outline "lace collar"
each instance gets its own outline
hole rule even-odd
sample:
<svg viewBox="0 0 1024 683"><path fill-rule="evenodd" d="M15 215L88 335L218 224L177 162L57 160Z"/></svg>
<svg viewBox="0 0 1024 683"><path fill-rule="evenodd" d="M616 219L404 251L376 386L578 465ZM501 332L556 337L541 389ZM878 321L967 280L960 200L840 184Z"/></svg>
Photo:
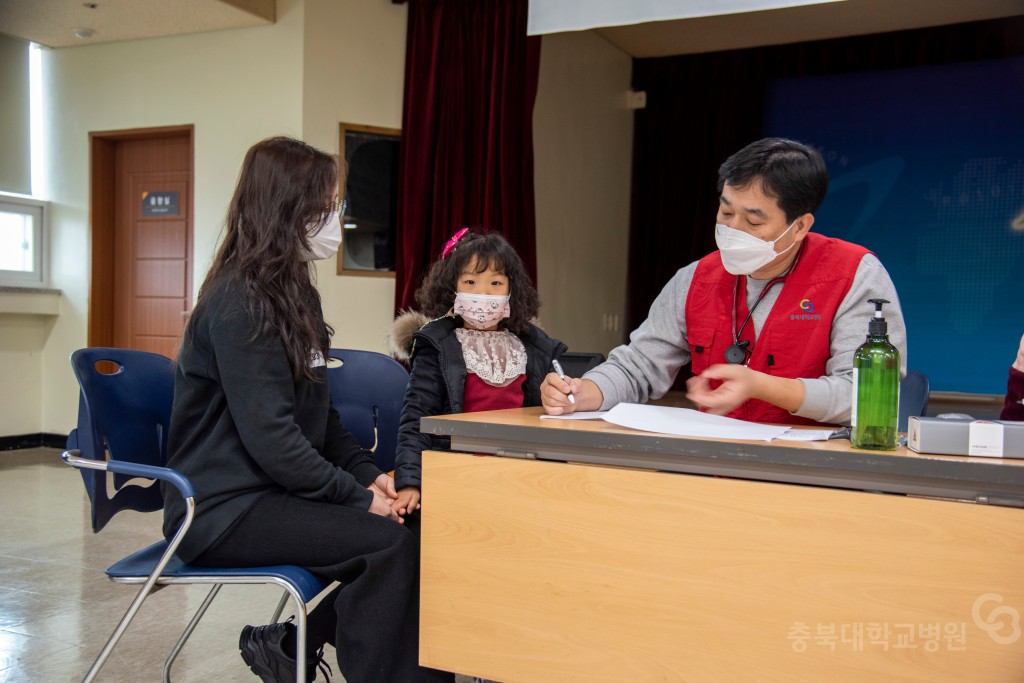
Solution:
<svg viewBox="0 0 1024 683"><path fill-rule="evenodd" d="M457 328L455 332L463 351L467 371L475 374L487 384L496 387L505 387L519 376L524 374L526 369L526 352L523 343L517 336L505 330L481 331L465 328Z"/></svg>

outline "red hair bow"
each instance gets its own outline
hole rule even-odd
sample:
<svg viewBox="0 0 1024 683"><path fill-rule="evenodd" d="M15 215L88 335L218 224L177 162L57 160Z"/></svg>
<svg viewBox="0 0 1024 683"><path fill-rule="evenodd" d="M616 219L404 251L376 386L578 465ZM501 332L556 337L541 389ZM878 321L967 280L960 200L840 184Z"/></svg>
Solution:
<svg viewBox="0 0 1024 683"><path fill-rule="evenodd" d="M445 245L442 251L441 259L444 260L455 247L460 239L469 231L469 227L461 229L452 235Z"/></svg>

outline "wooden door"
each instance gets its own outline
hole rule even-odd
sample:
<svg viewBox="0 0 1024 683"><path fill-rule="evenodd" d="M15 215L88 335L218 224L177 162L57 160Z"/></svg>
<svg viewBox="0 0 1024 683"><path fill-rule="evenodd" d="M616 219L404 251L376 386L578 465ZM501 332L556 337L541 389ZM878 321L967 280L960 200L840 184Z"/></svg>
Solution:
<svg viewBox="0 0 1024 683"><path fill-rule="evenodd" d="M157 131L151 135L122 133L117 137L100 140L100 153L93 156L107 161L98 168L94 157L94 200L101 199L94 209L93 240L93 276L94 306L90 312L90 345L109 345L158 353L176 358L191 300L192 225L192 144L190 127L185 133ZM106 219L102 219L104 195L109 198ZM95 185L110 184L110 192L96 191ZM97 324L92 319L94 314L110 318Z"/></svg>

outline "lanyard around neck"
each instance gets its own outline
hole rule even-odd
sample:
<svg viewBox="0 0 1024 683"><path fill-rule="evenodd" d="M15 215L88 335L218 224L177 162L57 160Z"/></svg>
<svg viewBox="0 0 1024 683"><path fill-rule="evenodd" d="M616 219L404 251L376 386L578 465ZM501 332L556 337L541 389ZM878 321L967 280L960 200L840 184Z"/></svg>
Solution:
<svg viewBox="0 0 1024 683"><path fill-rule="evenodd" d="M752 342L740 340L741 335L756 309L771 289L777 284L783 283L788 275L794 271L802 254L802 247L798 252L791 266L783 273L770 280L764 287L738 329L736 323L740 283L740 278L745 276L737 275L734 290L732 313L733 345L726 350L726 360L732 364L745 364L749 359L752 353L750 347Z"/></svg>

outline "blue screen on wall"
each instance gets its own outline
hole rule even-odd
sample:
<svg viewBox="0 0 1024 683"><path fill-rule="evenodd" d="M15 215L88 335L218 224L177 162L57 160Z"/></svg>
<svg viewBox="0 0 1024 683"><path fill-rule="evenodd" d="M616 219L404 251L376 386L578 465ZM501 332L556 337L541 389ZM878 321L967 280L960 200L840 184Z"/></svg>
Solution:
<svg viewBox="0 0 1024 683"><path fill-rule="evenodd" d="M1024 58L942 66L775 80L766 100L765 134L793 138L815 146L825 157L831 179L828 195L816 215L815 231L861 244L874 252L890 272L899 294L908 328L908 365L929 375L932 390L1002 394L1006 389L1007 369L1015 357L1024 325ZM871 310L864 310L865 332Z"/></svg>

